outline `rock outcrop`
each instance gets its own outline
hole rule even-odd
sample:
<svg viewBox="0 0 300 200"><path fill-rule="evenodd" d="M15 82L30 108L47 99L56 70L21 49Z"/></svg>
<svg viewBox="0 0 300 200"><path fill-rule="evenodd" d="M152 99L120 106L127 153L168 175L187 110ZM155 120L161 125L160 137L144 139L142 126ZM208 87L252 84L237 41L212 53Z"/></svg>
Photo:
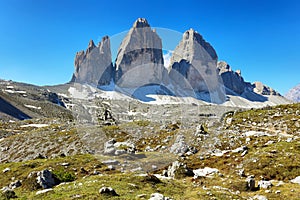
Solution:
<svg viewBox="0 0 300 200"><path fill-rule="evenodd" d="M174 51L171 58L170 63L169 72L170 78L173 82L173 85L175 85L181 89L181 91L187 91L191 90L194 92L202 92L209 93L210 95L214 95L215 99L213 102L221 102L225 100L225 96L220 83L220 78L216 69L217 61L218 58L216 53L212 46L204 40L202 36L197 32L191 29L184 33L182 39ZM209 97L212 99L213 97Z"/></svg>
<svg viewBox="0 0 300 200"><path fill-rule="evenodd" d="M229 94L236 94L241 95L246 89L247 88L251 87L251 84L244 81L243 77L241 75L241 71L239 70L235 72L231 69L230 65L223 61L221 61L217 63L217 69L218 67L219 74L222 78L223 83L226 89L226 93Z"/></svg>
<svg viewBox="0 0 300 200"><path fill-rule="evenodd" d="M226 93L230 95L240 95L244 96L249 99L252 100L253 96L251 94L252 98L249 97L249 93L261 95L276 95L280 96L280 94L271 88L267 86L260 82L255 82L252 84L249 82L244 81L244 78L242 77L241 70L239 70L233 71L229 64L224 61L219 61L217 65L217 68L221 77L226 90ZM259 96L255 97L258 98Z"/></svg>
<svg viewBox="0 0 300 200"><path fill-rule="evenodd" d="M300 84L296 86L290 90L289 91L285 96L286 98L292 101L296 102L300 102Z"/></svg>
<svg viewBox="0 0 300 200"><path fill-rule="evenodd" d="M113 68L111 60L110 40L108 36L105 36L100 43L96 47L92 39L89 43L87 49L84 53L84 51L77 52L75 59L75 71L72 78L71 82L86 83L95 86L108 85L112 79L114 74L113 72Z"/></svg>
<svg viewBox="0 0 300 200"><path fill-rule="evenodd" d="M281 95L278 92L271 88L267 86L260 82L254 82L253 85L254 88L253 91L258 94L265 95Z"/></svg>
<svg viewBox="0 0 300 200"><path fill-rule="evenodd" d="M161 82L164 68L163 65L162 42L155 30L152 30L146 19L140 18L134 22L133 26L123 40L119 48L115 64L116 75L115 78L116 84L120 87L133 88L138 87L149 84L158 84Z"/></svg>

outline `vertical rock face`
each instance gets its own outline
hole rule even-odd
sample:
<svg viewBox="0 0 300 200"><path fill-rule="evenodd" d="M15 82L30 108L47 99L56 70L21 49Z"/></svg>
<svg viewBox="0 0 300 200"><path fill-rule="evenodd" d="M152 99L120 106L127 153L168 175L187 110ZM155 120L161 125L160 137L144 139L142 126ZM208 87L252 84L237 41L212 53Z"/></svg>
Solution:
<svg viewBox="0 0 300 200"><path fill-rule="evenodd" d="M155 83L163 74L162 70L163 62L162 46L162 42L160 38L155 31L151 29L146 19L140 18L134 22L133 26L123 40L119 48L115 64L116 75L115 80L117 85L123 87L134 87L143 85L149 83Z"/></svg>
<svg viewBox="0 0 300 200"><path fill-rule="evenodd" d="M86 52L81 51L76 54L75 61L75 71L72 78L71 82L86 83L95 86L105 85L109 84L113 76L113 68L111 60L111 56L110 41L108 36L105 36L100 43L96 47L92 39L89 43Z"/></svg>
<svg viewBox="0 0 300 200"><path fill-rule="evenodd" d="M253 91L258 94L265 95L275 95L280 96L280 94L278 92L271 88L267 86L260 82L254 82L253 85L254 88Z"/></svg>
<svg viewBox="0 0 300 200"><path fill-rule="evenodd" d="M250 83L246 83L241 75L241 71L239 70L237 70L237 72L232 71L231 67L226 62L222 61L221 61L219 62L218 62L217 66L219 73L220 76L222 77L223 83L225 87L228 94L235 94L235 93L240 95L244 92L247 87L251 87L251 85Z"/></svg>
<svg viewBox="0 0 300 200"><path fill-rule="evenodd" d="M192 90L195 92L202 92L209 93L211 97L214 96L215 101L221 102L225 100L225 95L222 89L222 85L218 74L216 68L218 58L216 53L212 46L204 40L202 36L198 33L192 29L190 29L184 33L182 39L174 51L171 58L169 70L169 74L170 78L176 86L180 87L182 91Z"/></svg>

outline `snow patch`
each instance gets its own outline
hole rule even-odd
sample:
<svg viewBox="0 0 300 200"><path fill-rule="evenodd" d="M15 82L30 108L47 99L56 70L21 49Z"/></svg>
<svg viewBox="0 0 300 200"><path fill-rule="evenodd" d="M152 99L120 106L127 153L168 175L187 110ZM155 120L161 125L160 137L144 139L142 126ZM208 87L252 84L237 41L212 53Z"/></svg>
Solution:
<svg viewBox="0 0 300 200"><path fill-rule="evenodd" d="M36 109L40 110L41 108L42 107L38 107L31 105L24 104L25 107L29 108Z"/></svg>
<svg viewBox="0 0 300 200"><path fill-rule="evenodd" d="M26 124L28 125L24 125L20 126L21 128L32 127L40 128L50 126L47 124Z"/></svg>

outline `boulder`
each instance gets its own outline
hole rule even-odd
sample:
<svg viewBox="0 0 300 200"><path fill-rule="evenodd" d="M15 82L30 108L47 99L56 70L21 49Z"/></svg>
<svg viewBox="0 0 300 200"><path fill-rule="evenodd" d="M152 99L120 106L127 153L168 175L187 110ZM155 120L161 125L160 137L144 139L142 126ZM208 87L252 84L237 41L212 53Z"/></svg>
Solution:
<svg viewBox="0 0 300 200"><path fill-rule="evenodd" d="M193 176L194 174L192 170L187 167L187 165L178 161L174 161L171 166L169 166L166 175L167 173L167 177L175 178L179 178L187 176Z"/></svg>
<svg viewBox="0 0 300 200"><path fill-rule="evenodd" d="M38 184L44 189L52 188L54 186L60 183L59 182L54 176L50 170L46 169L38 172L37 173L37 177L36 179Z"/></svg>
<svg viewBox="0 0 300 200"><path fill-rule="evenodd" d="M268 189L272 187L273 185L271 181L260 180L259 182L258 180L258 187L262 189Z"/></svg>
<svg viewBox="0 0 300 200"><path fill-rule="evenodd" d="M193 170L195 180L196 179L199 177L211 177L220 172L219 171L219 170L215 168L205 167L205 168Z"/></svg>
<svg viewBox="0 0 300 200"><path fill-rule="evenodd" d="M99 189L99 193L102 195L115 196L119 196L113 188L109 187L103 187Z"/></svg>

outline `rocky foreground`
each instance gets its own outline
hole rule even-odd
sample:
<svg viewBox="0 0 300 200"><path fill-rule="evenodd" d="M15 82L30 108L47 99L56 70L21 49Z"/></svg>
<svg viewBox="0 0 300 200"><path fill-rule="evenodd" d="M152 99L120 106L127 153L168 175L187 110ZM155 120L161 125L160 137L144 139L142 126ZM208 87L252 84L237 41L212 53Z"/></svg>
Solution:
<svg viewBox="0 0 300 200"><path fill-rule="evenodd" d="M0 145L0 188L2 188L2 198L37 199L201 199L300 199L300 138L300 104L293 104L247 110L221 106L188 104L184 106L180 104L149 105L135 101L115 100L68 98L61 94L59 98L54 98L55 102L60 102L66 107L53 105L53 110L45 112L44 104L48 104L50 92L41 88L44 100L37 106L34 95L28 97L31 103L21 101L24 108L17 107L24 111L29 110L37 116L19 121L8 117L1 120ZM11 90L15 92L20 90L14 86ZM17 93L15 98L25 95Z"/></svg>

